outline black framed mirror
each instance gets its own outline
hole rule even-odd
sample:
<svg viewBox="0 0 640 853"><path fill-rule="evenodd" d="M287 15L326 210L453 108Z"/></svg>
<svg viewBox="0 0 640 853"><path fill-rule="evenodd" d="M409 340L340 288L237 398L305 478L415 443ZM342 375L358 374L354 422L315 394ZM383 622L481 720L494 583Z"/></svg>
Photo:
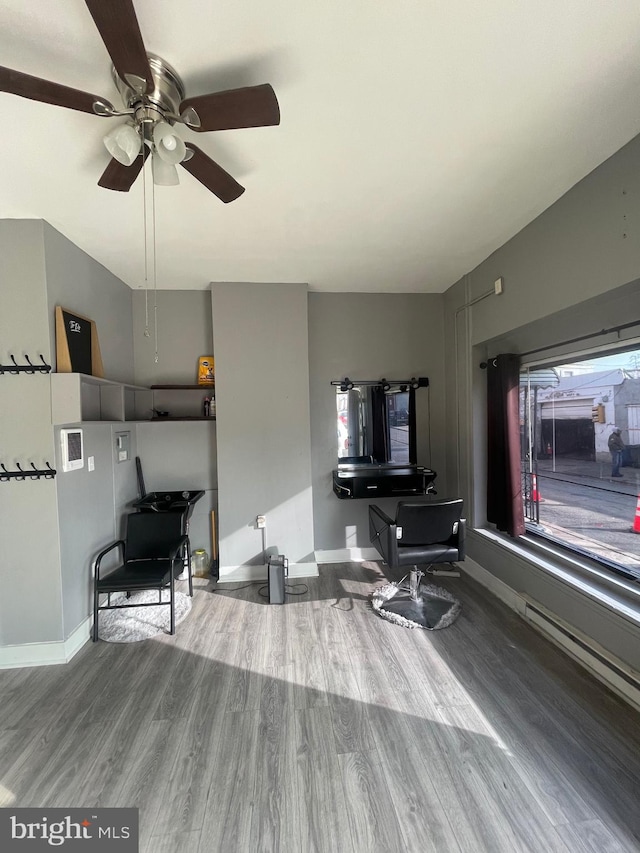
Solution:
<svg viewBox="0 0 640 853"><path fill-rule="evenodd" d="M399 465L416 464L417 450L416 421L416 389L428 387L429 381L426 377L414 378L407 380L351 380L346 377L331 383L336 387L337 455L339 464L369 463Z"/></svg>
<svg viewBox="0 0 640 853"><path fill-rule="evenodd" d="M428 378L402 380L352 381L347 378L330 383L336 387L337 467L333 472L333 491L339 499L366 498L383 496L420 495L435 492L433 484L436 477L436 471L417 465L416 390L429 385Z"/></svg>
<svg viewBox="0 0 640 853"><path fill-rule="evenodd" d="M368 462L402 464L411 464L416 462L416 437L415 390L405 385L392 385L387 389L380 386L358 384L347 390L336 389L336 404L338 447L338 461Z"/></svg>

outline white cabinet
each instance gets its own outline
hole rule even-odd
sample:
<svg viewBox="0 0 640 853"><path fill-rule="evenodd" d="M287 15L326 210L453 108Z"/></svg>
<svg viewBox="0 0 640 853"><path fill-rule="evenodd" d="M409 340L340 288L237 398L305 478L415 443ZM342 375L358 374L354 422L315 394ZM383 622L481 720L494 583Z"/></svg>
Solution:
<svg viewBox="0 0 640 853"><path fill-rule="evenodd" d="M125 421L148 420L152 417L153 403L153 396L150 389L77 373L52 373L51 381L52 424L79 423L85 421Z"/></svg>

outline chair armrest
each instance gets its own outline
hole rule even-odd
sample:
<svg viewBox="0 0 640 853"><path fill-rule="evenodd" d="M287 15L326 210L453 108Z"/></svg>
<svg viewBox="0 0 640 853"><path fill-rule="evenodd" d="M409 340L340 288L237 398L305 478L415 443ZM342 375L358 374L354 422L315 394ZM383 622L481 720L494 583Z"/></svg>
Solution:
<svg viewBox="0 0 640 853"><path fill-rule="evenodd" d="M186 544L187 548L188 555L190 558L190 546L189 537L185 535L175 542L175 546L171 550L169 554L169 558L175 560L182 549Z"/></svg>
<svg viewBox="0 0 640 853"><path fill-rule="evenodd" d="M457 537L458 541L458 560L462 561L465 557L465 549L466 527L466 519L460 518L458 525L458 533Z"/></svg>
<svg viewBox="0 0 640 853"><path fill-rule="evenodd" d="M95 576L97 580L99 577L100 565L103 557L115 548L119 547L124 550L124 540L117 540L109 545L109 546L99 553L96 559L95 564Z"/></svg>
<svg viewBox="0 0 640 853"><path fill-rule="evenodd" d="M184 547L186 546L188 559L190 560L191 555L189 537L184 535L170 543L165 554L156 556L156 559L163 560L169 560L173 562L179 557Z"/></svg>
<svg viewBox="0 0 640 853"><path fill-rule="evenodd" d="M397 526L394 520L387 515L376 505L369 505L369 519L370 541L374 544L386 563L392 567L396 567L398 558L397 543Z"/></svg>

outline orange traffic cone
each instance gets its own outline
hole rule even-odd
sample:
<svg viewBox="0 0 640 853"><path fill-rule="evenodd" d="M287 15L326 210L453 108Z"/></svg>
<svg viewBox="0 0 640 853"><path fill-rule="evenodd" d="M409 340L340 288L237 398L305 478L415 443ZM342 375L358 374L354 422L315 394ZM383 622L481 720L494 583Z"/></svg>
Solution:
<svg viewBox="0 0 640 853"><path fill-rule="evenodd" d="M534 474L532 474L532 486L531 497L532 501L536 502L540 502L541 499L540 494L537 488L537 476Z"/></svg>
<svg viewBox="0 0 640 853"><path fill-rule="evenodd" d="M631 531L635 533L640 533L640 494L638 497L634 521Z"/></svg>

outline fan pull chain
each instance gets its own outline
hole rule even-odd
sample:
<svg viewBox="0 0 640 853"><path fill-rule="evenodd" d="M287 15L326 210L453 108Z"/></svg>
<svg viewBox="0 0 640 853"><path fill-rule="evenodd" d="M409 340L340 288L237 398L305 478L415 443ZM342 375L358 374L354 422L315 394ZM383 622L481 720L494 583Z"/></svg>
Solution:
<svg viewBox="0 0 640 853"><path fill-rule="evenodd" d="M152 238L153 260L154 305L154 337L155 347L154 362L157 364L159 360L158 353L158 335L157 312L157 264L156 241L156 227L155 204L155 183L152 183Z"/></svg>
<svg viewBox="0 0 640 853"><path fill-rule="evenodd" d="M146 167L144 151L144 137L143 135L142 150L143 163L142 167L143 189L143 218L144 240L144 270L145 292L145 328L144 333L145 337L150 337L149 324L148 301L148 255L147 232L147 206L146 183Z"/></svg>

